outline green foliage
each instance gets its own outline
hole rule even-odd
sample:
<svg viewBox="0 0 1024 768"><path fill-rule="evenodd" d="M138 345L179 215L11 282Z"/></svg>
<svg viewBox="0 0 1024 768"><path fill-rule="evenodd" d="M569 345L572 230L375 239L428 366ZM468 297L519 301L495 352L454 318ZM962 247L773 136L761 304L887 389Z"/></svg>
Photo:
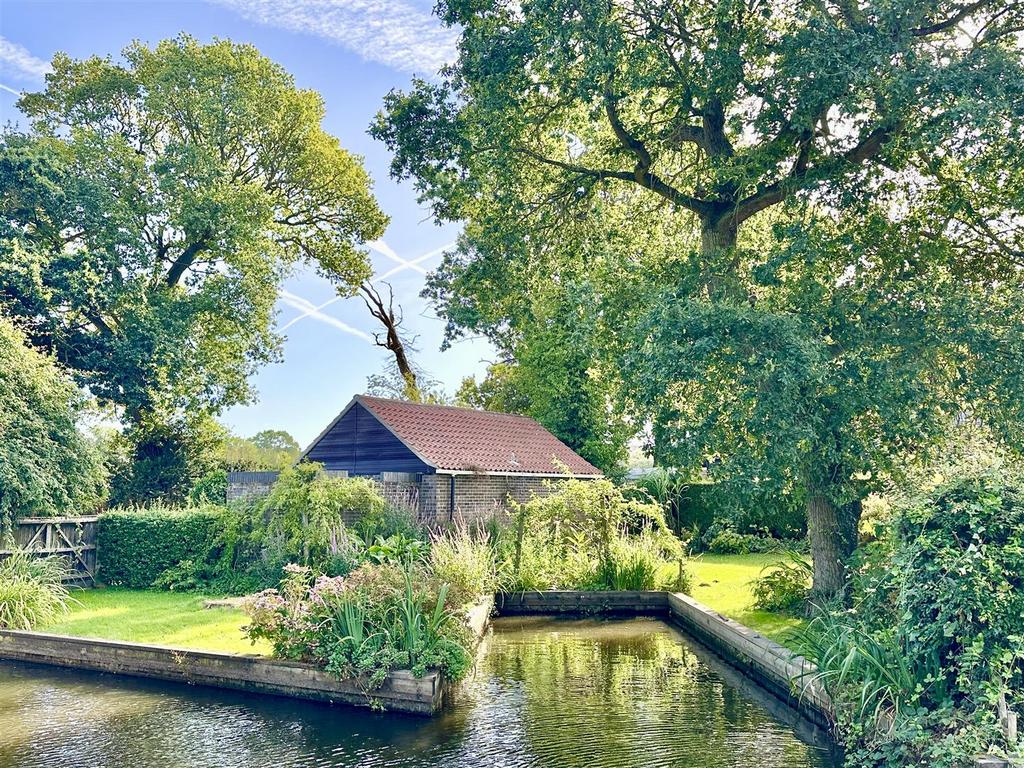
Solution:
<svg viewBox="0 0 1024 768"><path fill-rule="evenodd" d="M482 531L474 531L464 524L459 524L451 529L438 531L431 536L429 558L430 569L438 580L450 585L454 604L469 602L480 595L493 594L498 587L496 554L487 535Z"/></svg>
<svg viewBox="0 0 1024 768"><path fill-rule="evenodd" d="M612 590L653 590L659 587L659 573L666 562L663 542L648 529L644 529L639 535L633 536L622 535L615 537L611 543L607 557L600 560L597 567L595 578L596 585L603 589ZM680 578L672 585L675 591L688 591L689 585L685 578Z"/></svg>
<svg viewBox="0 0 1024 768"><path fill-rule="evenodd" d="M691 536L690 547L699 550L708 547L709 543L724 528L742 534L788 540L803 538L806 533L806 515L802 507L787 496L771 496L750 499L750 494L744 494L738 499L714 483L689 481L685 473L672 469L656 468L625 486L645 494L664 507L667 522L674 531ZM756 546L752 549L747 548L747 552L764 551Z"/></svg>
<svg viewBox="0 0 1024 768"><path fill-rule="evenodd" d="M411 559L419 560L427 556L425 533L415 526L407 510L391 508L373 483L365 478L336 478L328 476L319 465L304 463L283 471L268 496L258 500L234 502L222 510L221 523L207 549L190 554L191 564L173 563L158 585L178 589L187 588L239 594L275 587L281 579L283 567L289 563L307 564L319 573L342 577L365 561L403 563ZM344 521L356 517L354 527L348 527Z"/></svg>
<svg viewBox="0 0 1024 768"><path fill-rule="evenodd" d="M301 564L323 566L327 558L332 535L345 527L344 516L382 516L389 507L373 481L367 478L338 478L328 476L319 464L303 462L282 472L263 503L267 518L267 535L281 537L288 552L299 558Z"/></svg>
<svg viewBox="0 0 1024 768"><path fill-rule="evenodd" d="M463 379L455 396L456 404L460 406L482 410L527 415L530 404L529 395L524 391L520 383L518 366L511 363L494 363L487 366L484 378L479 382L473 377L467 377Z"/></svg>
<svg viewBox="0 0 1024 768"><path fill-rule="evenodd" d="M105 472L96 452L78 430L77 423L84 406L84 399L53 359L28 346L24 335L6 318L0 317L0 544L15 519L27 516L85 513L93 511L105 493Z"/></svg>
<svg viewBox="0 0 1024 768"><path fill-rule="evenodd" d="M145 508L117 509L105 512L100 517L97 530L97 545L102 554L100 578L107 584L141 588L149 587L162 577L168 569L179 565L182 561L205 562L224 525L225 508L212 505L193 507L173 507L157 503Z"/></svg>
<svg viewBox="0 0 1024 768"><path fill-rule="evenodd" d="M214 469L197 480L189 494L189 501L194 504L215 503L225 503L227 498L228 482L228 472L223 469Z"/></svg>
<svg viewBox="0 0 1024 768"><path fill-rule="evenodd" d="M68 604L72 599L62 580L67 573L67 561L57 556L37 557L24 550L17 549L0 559L0 629L32 630L35 626L51 623L68 612Z"/></svg>
<svg viewBox="0 0 1024 768"><path fill-rule="evenodd" d="M113 506L143 505L156 501L181 504L191 495L195 487L217 470L217 457L226 431L209 416L199 413L163 420L147 418L129 426L113 442L113 450L108 459L111 468L110 501ZM223 503L223 497L209 501Z"/></svg>
<svg viewBox="0 0 1024 768"><path fill-rule="evenodd" d="M393 151L392 176L411 180L438 218L465 222L464 236L427 286L452 334L486 332L513 361L528 353L531 333L544 337L559 315L533 308L557 305L583 328L586 370L599 372L616 411L652 428L651 450L658 462L696 471L704 466L735 494L783 495L822 512L810 529L824 561L845 561L862 499L881 488L896 469L932 450L957 415L965 411L993 426L1013 445L1023 444L1024 274L1019 268L1024 242L1024 165L1018 152L1024 60L1018 38L1022 8L997 2L958 4L945 0L868 0L854 4L803 0L758 5L680 0L523 4L509 0L441 2L437 13L460 30L459 58L435 80L416 80L406 92L391 92L370 131ZM817 588L832 595L842 590L842 569L829 568ZM568 391L579 398L579 376Z"/></svg>
<svg viewBox="0 0 1024 768"><path fill-rule="evenodd" d="M279 590L267 590L251 598L245 606L252 622L245 630L252 640L265 639L272 643L275 655L319 664L341 679L358 678L368 691L380 685L393 668L410 669L419 677L431 669L439 669L448 679L459 680L471 666L470 649L474 642L464 621L458 617L449 597L449 587L420 565L365 564L346 577L314 577L308 568L290 565Z"/></svg>
<svg viewBox="0 0 1024 768"><path fill-rule="evenodd" d="M299 444L284 430L265 430L249 438L241 438L233 435L226 438L220 450L221 454L220 462L226 471L264 471L283 470L295 462L301 451Z"/></svg>
<svg viewBox="0 0 1024 768"><path fill-rule="evenodd" d="M513 347L508 353L516 362L490 366L484 380L478 384L474 379L464 379L459 395L463 402L491 409L522 413L535 419L582 456L610 476L620 472L626 456L626 442L632 430L614 409L616 384L599 365L595 346L599 319L594 302L585 288L555 290L548 280L548 291L533 296L525 317L517 318L518 328Z"/></svg>
<svg viewBox="0 0 1024 768"><path fill-rule="evenodd" d="M208 585L204 575L205 568L202 563L198 563L194 560L188 559L179 562L163 571L151 584L154 588L172 591L187 592L201 590Z"/></svg>
<svg viewBox="0 0 1024 768"><path fill-rule="evenodd" d="M705 551L715 554L781 553L793 549L803 549L805 542L801 540L775 538L769 530L746 529L754 532L741 533L731 519L725 517L723 520L714 522L704 533L702 537L691 542L690 550Z"/></svg>
<svg viewBox="0 0 1024 768"><path fill-rule="evenodd" d="M318 93L297 88L291 76L252 47L219 40L204 45L185 35L150 47L135 42L124 51L124 64L97 57L79 60L56 54L45 91L23 95L18 106L33 123L28 133L5 128L0 145L0 307L23 323L33 344L54 353L97 398L119 408L128 424L148 430L251 400L251 373L279 356L280 338L272 330L278 286L298 261L312 264L344 293L350 293L371 274L363 244L381 235L387 220L376 205L362 164L321 128L325 108ZM158 494L146 486L124 498L145 499Z"/></svg>
<svg viewBox="0 0 1024 768"><path fill-rule="evenodd" d="M653 589L662 566L683 560L681 543L668 531L660 505L627 498L610 480L601 479L589 481L572 480L561 483L549 493L513 507L511 529L499 540L501 589L512 592L551 589L622 589L624 584L633 584L632 588Z"/></svg>
<svg viewBox="0 0 1024 768"><path fill-rule="evenodd" d="M822 614L811 626L803 645L819 664L820 678L837 703L840 732L848 746L851 766L913 765L960 766L973 751L1002 742L995 720L995 701L1003 693L1011 703L1024 701L1024 482L1017 471L996 465L980 471L970 470L922 492L899 509L890 537L865 549L855 574L852 610Z"/></svg>
<svg viewBox="0 0 1024 768"><path fill-rule="evenodd" d="M807 558L799 553L789 553L785 560L765 567L760 575L753 583L752 591L755 608L768 611L793 611L805 605L810 595L810 587L813 569Z"/></svg>

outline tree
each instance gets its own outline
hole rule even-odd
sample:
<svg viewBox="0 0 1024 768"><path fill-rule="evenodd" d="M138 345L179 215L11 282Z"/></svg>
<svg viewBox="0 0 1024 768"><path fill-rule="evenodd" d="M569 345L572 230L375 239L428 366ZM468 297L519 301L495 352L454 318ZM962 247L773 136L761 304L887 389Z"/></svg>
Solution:
<svg viewBox="0 0 1024 768"><path fill-rule="evenodd" d="M360 162L320 127L325 108L318 93L297 89L290 75L252 47L219 40L206 46L184 36L149 48L137 43L124 50L124 64L94 57L80 62L58 53L44 91L23 96L18 107L34 121L28 134L6 129L0 139L0 305L24 326L33 344L54 353L95 396L116 406L129 425L179 424L252 399L248 376L279 354L279 339L271 330L278 285L298 261L310 263L348 295L371 273L362 244L382 234L386 221L370 192L370 182Z"/></svg>
<svg viewBox="0 0 1024 768"><path fill-rule="evenodd" d="M293 458L297 458L301 450L301 446L290 433L284 430L267 429L259 432L250 438L250 442L260 449L288 454Z"/></svg>
<svg viewBox="0 0 1024 768"><path fill-rule="evenodd" d="M248 439L231 435L225 439L220 450L220 463L223 469L229 471L253 471L282 470L294 463L301 453L301 449L298 443L288 432L281 430L264 430Z"/></svg>
<svg viewBox="0 0 1024 768"><path fill-rule="evenodd" d="M395 312L393 288L388 284L389 298L386 305L380 294L368 281L360 287L364 303L372 316L384 326L384 338L378 333L372 334L375 345L389 351L393 356L394 369L397 373L396 379L401 381L401 386L394 389L401 399L419 402L422 396L420 390L417 374L407 352L407 347L411 347L413 343L404 338L402 327L404 317L401 307Z"/></svg>
<svg viewBox="0 0 1024 768"><path fill-rule="evenodd" d="M439 219L469 219L469 233L496 243L502 231L530 230L537 239L559 240L560 226L612 205L634 210L658 200L665 216L691 221L700 243L676 265L675 305L693 335L671 367L678 380L660 376L655 411L666 417L700 386L729 410L729 427L699 419L689 429L709 429L696 441L719 458L741 452L748 484L757 484L774 465L755 468L780 440L795 439L786 476L807 503L815 560L815 590L823 596L840 593L859 508L857 479L876 462L835 445L844 442L826 430L854 414L835 398L817 399L816 417L801 431L771 429L771 414L727 393L731 380L775 385L781 362L809 388L821 372L853 365L831 341L832 325L857 325L857 306L839 300L830 321L806 322L764 298L766 270L786 284L786 270L744 245L763 216L829 216L841 211L904 221L905 246L938 236L949 250L941 268L962 281L965 266L981 279L996 273L1016 279L1006 266L1024 261L1019 213L1022 175L1013 150L1020 130L1022 68L1019 41L1024 5L997 1L895 0L773 3L649 0L632 3L555 0L538 4L451 1L439 4L441 18L463 28L459 59L436 82L416 81L410 93L391 93L371 131L395 152L392 174L412 179ZM974 369L974 384L945 378L950 349L935 346L921 361L920 391L941 371L939 391L976 407L1008 394L1018 373L1002 356ZM850 249L816 249L817 278L807 289L827 293L826 272L837 278L864 266ZM930 444L933 432L903 422L880 453L912 456ZM862 340L877 358L912 351L910 346L890 348L891 335ZM761 336L747 334L745 358L727 344L731 333L759 324ZM971 300L959 304L962 321L978 310L984 286L971 283ZM730 377L719 379L707 346L727 356ZM961 337L972 358L996 336ZM863 419L880 421L888 408L877 399ZM904 317L912 316L912 296L896 292ZM663 333L656 336L662 361L674 348ZM866 381L851 375L843 382L863 395ZM883 282L899 273L894 261L881 270ZM977 382L999 375L987 396ZM914 389L884 389L910 399ZM772 342L776 356L754 345ZM711 377L696 385L698 371ZM956 408L945 399L945 415Z"/></svg>
<svg viewBox="0 0 1024 768"><path fill-rule="evenodd" d="M76 425L85 403L83 396L52 358L29 346L25 337L8 319L0 317L0 539L5 538L13 521L23 516L68 515L93 511L102 499L105 488L105 473L95 452Z"/></svg>
<svg viewBox="0 0 1024 768"><path fill-rule="evenodd" d="M531 401L519 382L519 365L514 362L500 362L489 364L482 380L478 382L474 376L464 377L455 396L456 403L463 407L514 414L527 415Z"/></svg>

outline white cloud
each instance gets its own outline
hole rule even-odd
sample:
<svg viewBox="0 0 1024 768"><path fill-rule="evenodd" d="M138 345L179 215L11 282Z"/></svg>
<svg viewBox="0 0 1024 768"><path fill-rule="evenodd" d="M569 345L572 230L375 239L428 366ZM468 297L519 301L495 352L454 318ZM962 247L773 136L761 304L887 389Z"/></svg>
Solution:
<svg viewBox="0 0 1024 768"><path fill-rule="evenodd" d="M447 62L454 60L459 32L454 29L446 28L431 14L428 6L417 4L416 0L297 0L290 2L275 0L211 0L235 10L248 20L297 32L302 32L320 36L351 50L367 60L384 64L399 70L427 75L433 74Z"/></svg>
<svg viewBox="0 0 1024 768"><path fill-rule="evenodd" d="M333 299L319 306L315 306L308 300L282 289L278 292L280 300L286 304L300 311L300 315L292 320L280 329L282 331L304 318L308 317L336 328L344 332L371 343L373 339L368 333L353 327L334 317L320 311L325 307L338 299Z"/></svg>
<svg viewBox="0 0 1024 768"><path fill-rule="evenodd" d="M5 73L20 80L39 80L51 71L50 63L35 56L22 46L0 36L0 68ZM5 90L18 92L11 88L4 86Z"/></svg>
<svg viewBox="0 0 1024 768"><path fill-rule="evenodd" d="M401 258L384 240L380 239L366 243L371 249L396 262L398 266L394 267L383 273L373 277L373 282L378 282L406 270L411 269L425 275L427 271L419 265L423 262L441 254L454 246L456 242L451 242L411 260Z"/></svg>

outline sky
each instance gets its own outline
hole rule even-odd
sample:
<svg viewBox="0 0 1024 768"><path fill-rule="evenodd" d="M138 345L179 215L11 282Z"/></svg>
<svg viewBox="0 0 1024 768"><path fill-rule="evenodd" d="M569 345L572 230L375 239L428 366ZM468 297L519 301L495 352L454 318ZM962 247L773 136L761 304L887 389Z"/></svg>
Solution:
<svg viewBox="0 0 1024 768"><path fill-rule="evenodd" d="M0 0L0 123L25 124L15 105L18 92L42 89L48 62L57 50L79 59L93 55L119 57L121 50L135 39L150 44L185 32L204 42L216 37L250 43L291 72L299 87L319 90L326 103L325 129L339 138L344 147L364 157L379 203L392 222L370 254L377 278L391 282L408 330L418 336L418 362L452 394L465 375L481 375L495 352L481 339L463 340L441 354L443 324L419 296L426 275L459 232L454 225L439 226L416 200L411 184L397 184L388 177L389 152L365 131L389 89L406 87L412 76L430 77L453 55L457 34L439 24L431 14L432 0L210 0L147 2L64 2ZM305 270L286 281L279 295L277 325L286 337L282 363L265 367L252 379L259 401L227 411L221 420L237 434L247 437L265 428L286 429L303 445L308 444L356 393L365 392L367 376L381 371L390 354L373 346L369 333L378 329L359 298L339 300L328 282Z"/></svg>

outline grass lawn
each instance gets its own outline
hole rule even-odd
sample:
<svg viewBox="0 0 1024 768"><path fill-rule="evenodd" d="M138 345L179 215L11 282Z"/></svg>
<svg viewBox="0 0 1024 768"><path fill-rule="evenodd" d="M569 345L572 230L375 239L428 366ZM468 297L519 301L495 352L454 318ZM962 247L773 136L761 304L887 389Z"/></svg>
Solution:
<svg viewBox="0 0 1024 768"><path fill-rule="evenodd" d="M226 608L203 609L204 596L188 593L103 588L72 591L79 604L72 604L70 614L58 623L36 628L41 631L84 637L93 637L225 652L270 654L270 646L262 641L253 646L239 631L248 619L241 610ZM705 605L748 626L785 645L788 635L804 624L799 618L753 609L750 582L759 576L764 566L780 561L782 554L720 555L707 554L689 560L688 567L693 579L692 596Z"/></svg>
<svg viewBox="0 0 1024 768"><path fill-rule="evenodd" d="M73 590L72 594L79 604L72 604L70 613L58 623L37 627L39 631L75 636L100 638L214 651L242 653L270 653L269 645L261 641L254 646L241 634L241 627L248 622L242 610L227 608L203 609L203 602L207 597L189 593L101 588L84 590Z"/></svg>
<svg viewBox="0 0 1024 768"><path fill-rule="evenodd" d="M803 619L754 609L750 582L759 576L764 567L785 559L783 554L720 555L704 554L689 561L688 568L692 576L692 597L707 606L785 645L787 636L804 624Z"/></svg>

